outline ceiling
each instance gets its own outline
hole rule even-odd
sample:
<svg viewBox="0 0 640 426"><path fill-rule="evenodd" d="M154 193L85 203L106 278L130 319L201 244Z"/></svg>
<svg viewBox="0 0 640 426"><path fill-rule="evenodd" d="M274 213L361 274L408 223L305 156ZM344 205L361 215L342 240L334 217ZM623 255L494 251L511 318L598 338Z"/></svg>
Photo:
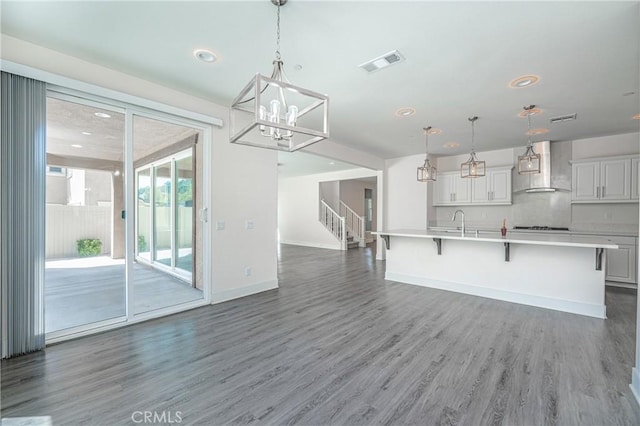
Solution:
<svg viewBox="0 0 640 426"><path fill-rule="evenodd" d="M67 158L82 158L94 160L104 160L108 162L122 162L124 157L125 118L123 113L116 112L74 102L48 97L47 102L47 153ZM133 161L139 160L196 134L198 130L189 127L177 125L139 116L134 116L133 125ZM100 117L95 114L105 114L109 117Z"/></svg>
<svg viewBox="0 0 640 426"><path fill-rule="evenodd" d="M424 153L423 127L429 125L442 129L444 133L430 137L430 151L442 155L466 153L470 147L469 117L477 114L476 149L480 151L525 145L526 121L517 115L525 105L536 104L544 113L533 118L533 127L549 128L549 132L537 139L565 140L638 131L640 121L630 118L640 112L640 2L620 2L480 2L318 1L291 0L281 9L282 45L281 50L287 75L294 84L329 94L331 101L331 140L386 158ZM275 8L270 1L146 2L14 2L2 0L2 32L15 37L223 104L227 105L256 72L270 75L275 43ZM397 48L407 60L369 75L357 65ZM537 85L516 89L507 87L511 79L528 74L541 76ZM216 63L203 63L192 57L195 48L209 48L219 56ZM551 125L549 117L577 112L577 121ZM393 113L401 107L415 107L415 115L400 118ZM448 142L459 142L458 148L444 148Z"/></svg>
<svg viewBox="0 0 640 426"><path fill-rule="evenodd" d="M358 166L336 160L324 158L319 156L298 151L293 153L283 152L278 152L278 178L286 178L307 175L313 173L324 173L348 170L358 168Z"/></svg>

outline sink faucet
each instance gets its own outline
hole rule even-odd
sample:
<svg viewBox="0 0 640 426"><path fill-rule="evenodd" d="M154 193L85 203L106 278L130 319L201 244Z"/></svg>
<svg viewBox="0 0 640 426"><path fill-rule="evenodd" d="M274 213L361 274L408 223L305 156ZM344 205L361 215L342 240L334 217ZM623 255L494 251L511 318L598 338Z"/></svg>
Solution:
<svg viewBox="0 0 640 426"><path fill-rule="evenodd" d="M462 236L464 237L465 233L465 215L463 211L459 209L455 211L452 217L452 222L456 220L457 213L460 213L462 218L462 222L461 231Z"/></svg>

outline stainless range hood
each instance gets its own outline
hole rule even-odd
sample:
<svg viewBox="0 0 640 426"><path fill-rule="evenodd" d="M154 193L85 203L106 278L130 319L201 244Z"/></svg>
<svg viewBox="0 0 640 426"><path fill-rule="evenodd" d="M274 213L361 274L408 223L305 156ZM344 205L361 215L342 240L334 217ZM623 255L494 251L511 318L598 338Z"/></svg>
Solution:
<svg viewBox="0 0 640 426"><path fill-rule="evenodd" d="M544 141L532 143L534 151L541 155L541 169L540 173L520 175L514 169L513 188L513 192L526 192L530 193L541 192L553 192L557 190L571 191L571 167L569 162L571 158L571 141L556 142ZM520 150L514 153L514 161L517 165L517 156L521 154Z"/></svg>

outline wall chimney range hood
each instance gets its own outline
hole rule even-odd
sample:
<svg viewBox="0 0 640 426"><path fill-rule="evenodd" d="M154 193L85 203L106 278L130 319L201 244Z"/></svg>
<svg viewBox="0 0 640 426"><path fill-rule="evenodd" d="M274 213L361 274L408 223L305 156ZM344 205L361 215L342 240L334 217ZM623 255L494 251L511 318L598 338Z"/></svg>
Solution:
<svg viewBox="0 0 640 426"><path fill-rule="evenodd" d="M557 190L571 191L571 167L569 162L571 158L571 141L558 142L542 141L532 143L534 152L540 155L540 173L520 175L515 171L513 179L513 192L520 192L535 193L544 192L554 192Z"/></svg>

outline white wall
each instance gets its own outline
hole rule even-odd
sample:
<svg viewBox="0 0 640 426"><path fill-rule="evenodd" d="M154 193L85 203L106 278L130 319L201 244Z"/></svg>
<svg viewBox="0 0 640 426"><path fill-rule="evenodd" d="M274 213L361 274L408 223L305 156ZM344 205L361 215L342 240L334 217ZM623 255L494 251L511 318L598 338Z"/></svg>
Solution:
<svg viewBox="0 0 640 426"><path fill-rule="evenodd" d="M340 190L340 181L330 181L328 182L320 182L319 186L320 192L320 199L325 201L334 211L339 212Z"/></svg>
<svg viewBox="0 0 640 426"><path fill-rule="evenodd" d="M620 155L632 155L640 153L639 140L639 133L624 134L616 135L576 140L574 140L572 146L572 160L578 160L599 157L615 156Z"/></svg>
<svg viewBox="0 0 640 426"><path fill-rule="evenodd" d="M427 190L432 191L433 183L423 183L417 181L417 168L424 163L424 154L386 160L383 189L385 195L383 228L387 230L400 229L426 229L427 217Z"/></svg>
<svg viewBox="0 0 640 426"><path fill-rule="evenodd" d="M277 187L277 155L275 151L240 146L229 143L229 130L226 125L222 128L212 127L211 193L210 220L214 224L218 221L225 221L225 229L220 231L212 230L210 236L212 253L209 261L212 272L211 289L214 302L242 296L267 289L277 287L277 250L276 231ZM77 88L83 87L83 82L105 88L104 93L114 90L123 94L123 100L129 95L164 104L172 108L179 108L210 117L228 118L228 108L154 83L4 35L2 39L2 59L52 73L63 78L54 77L60 85L68 78L78 81ZM254 221L255 229L245 230L245 222L248 218ZM250 277L245 276L245 267L251 267L252 271Z"/></svg>
<svg viewBox="0 0 640 426"><path fill-rule="evenodd" d="M278 191L278 227L280 239L282 243L340 250L340 242L318 221L320 193L320 183L346 180L372 176L377 176L377 172L369 169L359 168L356 169L280 179Z"/></svg>

